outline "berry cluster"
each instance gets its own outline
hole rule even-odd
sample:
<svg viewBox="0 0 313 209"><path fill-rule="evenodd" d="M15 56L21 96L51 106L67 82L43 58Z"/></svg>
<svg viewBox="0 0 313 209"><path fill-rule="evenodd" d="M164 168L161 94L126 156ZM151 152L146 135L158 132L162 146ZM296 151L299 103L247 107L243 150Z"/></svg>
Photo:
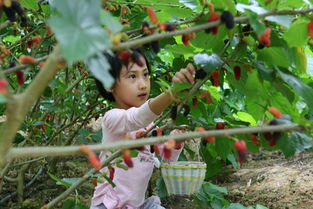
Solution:
<svg viewBox="0 0 313 209"><path fill-rule="evenodd" d="M271 36L271 30L272 32L271 28L266 28L264 32L261 36L259 40L263 45L267 46L267 47L271 45L270 34Z"/></svg>
<svg viewBox="0 0 313 209"><path fill-rule="evenodd" d="M100 170L101 168L101 164L99 159L95 153L96 152L91 151L89 147L86 145L82 145L81 144L80 149L83 153L88 155L88 157L90 164L94 166L95 169Z"/></svg>
<svg viewBox="0 0 313 209"><path fill-rule="evenodd" d="M30 48L34 46L38 46L41 40L41 37L40 36L36 36L34 37L33 37L27 40L26 44L26 48Z"/></svg>
<svg viewBox="0 0 313 209"><path fill-rule="evenodd" d="M7 17L11 22L15 22L17 20L16 15L17 14L21 19L21 27L26 27L27 25L27 21L26 17L24 13L24 9L23 9L18 1L13 0L11 1L7 1L2 5L0 5L0 9L1 7Z"/></svg>

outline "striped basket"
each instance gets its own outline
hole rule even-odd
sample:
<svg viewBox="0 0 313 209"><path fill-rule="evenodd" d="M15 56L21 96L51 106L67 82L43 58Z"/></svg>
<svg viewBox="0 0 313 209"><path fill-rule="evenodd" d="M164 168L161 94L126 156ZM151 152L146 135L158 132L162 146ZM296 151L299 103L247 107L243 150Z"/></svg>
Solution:
<svg viewBox="0 0 313 209"><path fill-rule="evenodd" d="M190 195L198 192L204 180L206 171L206 165L204 162L186 161L177 161L179 162L163 163L161 166L161 173L165 183L167 190L170 195Z"/></svg>

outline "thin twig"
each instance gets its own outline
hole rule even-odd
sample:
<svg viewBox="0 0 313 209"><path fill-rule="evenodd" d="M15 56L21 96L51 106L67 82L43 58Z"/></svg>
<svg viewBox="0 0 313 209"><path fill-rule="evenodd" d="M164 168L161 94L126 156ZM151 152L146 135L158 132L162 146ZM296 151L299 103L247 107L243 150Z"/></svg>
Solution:
<svg viewBox="0 0 313 209"><path fill-rule="evenodd" d="M45 209L53 207L53 206L61 201L71 194L77 187L87 181L97 170L93 168L94 169L89 170L85 175L74 183L65 191L61 194L46 205L43 206L42 209ZM113 160L119 156L120 156L121 152L122 151L117 151L111 155L106 159L102 162L102 166L100 167L104 167L106 166Z"/></svg>
<svg viewBox="0 0 313 209"><path fill-rule="evenodd" d="M0 24L0 30L1 30L9 25L10 21L8 20L7 19L4 23Z"/></svg>
<svg viewBox="0 0 313 209"><path fill-rule="evenodd" d="M37 173L32 179L32 180L27 183L25 187L25 189L31 186L35 181L42 173L44 170L45 164L43 167L42 165L40 169ZM16 195L17 195L17 191L16 191L12 193L3 198L1 198L0 203L0 205L4 204L6 202Z"/></svg>
<svg viewBox="0 0 313 209"><path fill-rule="evenodd" d="M17 72L17 71L22 70L26 68L31 66L36 65L40 62L45 60L49 57L48 56L49 55L44 56L40 58L36 59L36 60L35 64L24 64L18 65L14 67L9 68L5 70L3 70L3 73L6 74Z"/></svg>

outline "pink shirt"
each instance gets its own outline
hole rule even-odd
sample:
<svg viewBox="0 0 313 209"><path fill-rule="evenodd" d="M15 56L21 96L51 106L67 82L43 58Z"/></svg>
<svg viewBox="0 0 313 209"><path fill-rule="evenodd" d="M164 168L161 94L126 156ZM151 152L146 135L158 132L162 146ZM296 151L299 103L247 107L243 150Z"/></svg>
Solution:
<svg viewBox="0 0 313 209"><path fill-rule="evenodd" d="M145 146L145 150L139 152L138 156L132 159L134 167L127 170L113 166L115 170L113 181L116 185L114 188L103 178L104 183L98 183L96 187L92 200L92 205L95 206L102 203L109 209L137 209L144 203L146 190L155 165L158 166L159 162L153 153L150 152L150 146ZM137 131L146 130L153 125L152 121L159 116L152 112L147 101L144 104L137 108L133 107L127 110L121 109L113 109L105 113L102 123L102 130L103 134L102 143L110 142L124 139L126 134L130 135L134 140ZM173 148L171 157L168 161L177 161L182 148L178 150L174 149ZM103 152L100 154L101 160L105 159L109 152ZM158 146L162 157L163 155L162 149L163 151L164 143ZM108 173L107 166L100 171Z"/></svg>

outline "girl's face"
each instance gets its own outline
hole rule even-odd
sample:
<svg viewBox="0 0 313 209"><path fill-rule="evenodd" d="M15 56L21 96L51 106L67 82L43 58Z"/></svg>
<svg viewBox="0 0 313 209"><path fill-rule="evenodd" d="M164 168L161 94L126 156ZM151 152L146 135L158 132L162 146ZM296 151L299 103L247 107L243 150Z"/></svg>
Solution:
<svg viewBox="0 0 313 209"><path fill-rule="evenodd" d="M112 90L112 93L115 99L118 108L124 109L128 109L132 107L139 107L148 99L150 91L150 83L149 72L146 65L145 59L141 55L140 59L142 63L144 63L143 67L138 66L136 63L130 62L128 66L122 65L121 73L114 86Z"/></svg>

